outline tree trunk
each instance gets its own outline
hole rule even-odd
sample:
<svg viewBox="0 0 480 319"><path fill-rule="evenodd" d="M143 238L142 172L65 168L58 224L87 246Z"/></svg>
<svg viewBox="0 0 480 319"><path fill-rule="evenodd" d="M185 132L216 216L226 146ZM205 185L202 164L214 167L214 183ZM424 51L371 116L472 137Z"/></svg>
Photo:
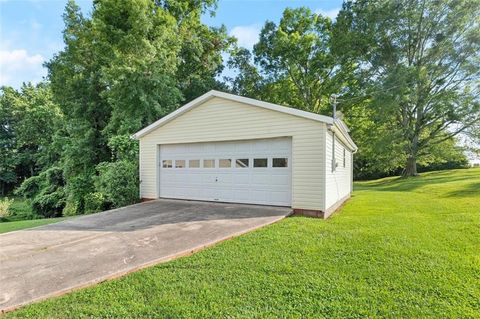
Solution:
<svg viewBox="0 0 480 319"><path fill-rule="evenodd" d="M418 175L417 168L416 156L414 155L410 155L407 160L405 169L403 175L403 176L408 177L412 176L416 176Z"/></svg>

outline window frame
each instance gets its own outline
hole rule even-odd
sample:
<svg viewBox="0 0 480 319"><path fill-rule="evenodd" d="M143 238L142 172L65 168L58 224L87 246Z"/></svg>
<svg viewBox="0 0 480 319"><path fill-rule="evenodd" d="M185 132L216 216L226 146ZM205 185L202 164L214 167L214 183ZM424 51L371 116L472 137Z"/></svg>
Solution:
<svg viewBox="0 0 480 319"><path fill-rule="evenodd" d="M201 168L201 160L199 159L189 159L188 162L188 168L194 168L192 169ZM198 162L198 166L193 166L193 167L190 165L192 161L196 161Z"/></svg>
<svg viewBox="0 0 480 319"><path fill-rule="evenodd" d="M235 168L241 169L250 168L250 158L235 158L235 165L234 169ZM238 166L237 161L243 161L246 160L247 164L246 166ZM243 164L245 164L244 162Z"/></svg>
<svg viewBox="0 0 480 319"><path fill-rule="evenodd" d="M263 157L261 158L253 158L253 166L251 167L256 168L269 168L269 159L268 157L264 158ZM255 166L255 161L257 160L265 160L266 162L266 166Z"/></svg>
<svg viewBox="0 0 480 319"><path fill-rule="evenodd" d="M277 168L281 169L288 168L289 166L289 161L290 161L288 157L272 157L272 168L276 168L277 170ZM276 159L279 160L285 160L286 166L275 166L275 164L274 164Z"/></svg>
<svg viewBox="0 0 480 319"><path fill-rule="evenodd" d="M175 169L182 169L186 168L187 162L185 159L175 159L174 162L175 163L174 166ZM183 162L183 167L177 167L177 161L179 162Z"/></svg>
<svg viewBox="0 0 480 319"><path fill-rule="evenodd" d="M202 159L202 168L213 169L217 168L216 165L216 160L211 158L206 158L208 159ZM206 167L205 164L206 161L211 161L213 162L213 166L209 167Z"/></svg>
<svg viewBox="0 0 480 319"><path fill-rule="evenodd" d="M218 161L218 167L219 169L223 169L232 168L232 162L233 162L231 158L219 158ZM224 161L229 161L230 166L221 166L221 162Z"/></svg>
<svg viewBox="0 0 480 319"><path fill-rule="evenodd" d="M170 159L162 159L161 167L164 168L173 168L174 166L174 160ZM165 162L170 162L170 166L168 166L168 163L165 167Z"/></svg>

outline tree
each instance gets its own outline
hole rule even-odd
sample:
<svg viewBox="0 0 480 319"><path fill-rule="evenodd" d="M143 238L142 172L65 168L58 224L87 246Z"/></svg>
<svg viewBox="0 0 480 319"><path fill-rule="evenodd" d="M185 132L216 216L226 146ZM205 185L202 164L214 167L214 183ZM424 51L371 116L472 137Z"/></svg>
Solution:
<svg viewBox="0 0 480 319"><path fill-rule="evenodd" d="M412 176L417 174L417 163L420 158L427 156L432 149L460 134L478 134L480 122L479 78L480 72L480 28L479 24L480 4L479 0L449 1L420 0L384 1L361 1L346 1L337 19L335 42L351 60L358 64L357 76L365 88L363 94L370 100L369 107L376 125L384 127L385 134L376 139L395 145L399 150L398 157L403 159L404 175Z"/></svg>
<svg viewBox="0 0 480 319"><path fill-rule="evenodd" d="M63 16L65 24L64 35L65 48L47 63L55 102L59 104L65 117L65 144L59 165L64 169L66 198L65 212L72 214L84 212L85 198L89 198L92 210L99 206L95 183L96 178L102 171L97 167L108 167L114 170L115 164L109 165L105 163L120 161L114 156L117 136L125 137L176 109L185 98L193 98L207 90L219 86L215 78L222 67L221 53L230 45L231 40L226 34L225 28L210 28L201 23L201 14L213 8L216 2L212 0L186 1L134 0L130 1L94 0L91 17L84 17L74 1L69 0ZM122 151L126 154L133 154L138 146L133 143L123 143L121 147L132 147ZM137 165L135 157L124 172L135 174L134 169Z"/></svg>
<svg viewBox="0 0 480 319"><path fill-rule="evenodd" d="M8 87L1 88L0 103L0 144L2 151L0 155L0 174L1 194L12 188L16 183L36 174L58 160L60 153L59 146L55 143L56 135L62 125L62 115L58 106L52 102L52 93L47 83L41 83L35 86L25 83L19 91Z"/></svg>
<svg viewBox="0 0 480 319"><path fill-rule="evenodd" d="M5 87L1 87L0 104L0 149L2 150L0 153L0 195L4 196L11 186L16 182L17 178L15 171L17 164L16 152L14 136L14 131L13 100L18 94L13 88Z"/></svg>
<svg viewBox="0 0 480 319"><path fill-rule="evenodd" d="M331 110L329 100L331 94L341 92L346 86L346 75L350 73L348 66L344 63L344 69L340 67L339 60L332 50L332 34L333 24L330 18L312 12L306 7L294 9L286 9L278 25L272 22L267 22L260 33L260 40L254 47L255 61L260 67L267 81L266 87L272 97L273 102L285 104L316 113L325 113Z"/></svg>

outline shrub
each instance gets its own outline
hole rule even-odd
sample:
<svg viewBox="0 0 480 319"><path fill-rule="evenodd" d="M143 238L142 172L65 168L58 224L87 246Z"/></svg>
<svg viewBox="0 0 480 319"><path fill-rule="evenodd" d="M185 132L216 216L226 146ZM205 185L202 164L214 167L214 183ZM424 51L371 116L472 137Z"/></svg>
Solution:
<svg viewBox="0 0 480 319"><path fill-rule="evenodd" d="M94 191L93 178L94 171L87 171L82 174L69 179L66 189L66 194L68 194L66 200L66 205L63 214L67 216L79 215L84 213L85 205L85 197L90 193Z"/></svg>
<svg viewBox="0 0 480 319"><path fill-rule="evenodd" d="M96 179L95 185L96 191L102 194L108 202L112 203L112 208L120 207L138 202L139 198L139 187L138 166L137 162L133 162L124 160L113 162L106 162L100 163L97 167L99 174Z"/></svg>
<svg viewBox="0 0 480 319"><path fill-rule="evenodd" d="M32 201L32 210L36 213L43 216L48 218L51 217L58 217L62 215L62 212L65 205L65 195L63 189L57 189L56 191L49 193L42 193L34 197Z"/></svg>
<svg viewBox="0 0 480 319"><path fill-rule="evenodd" d="M26 179L16 191L16 194L22 196L27 199L31 199L33 213L48 217L54 217L61 216L65 203L65 197L63 171L60 167L51 167L38 175Z"/></svg>
<svg viewBox="0 0 480 319"><path fill-rule="evenodd" d="M111 206L111 203L107 200L103 194L98 192L93 192L95 193L90 193L85 196L84 199L84 213L86 214L90 214L106 210Z"/></svg>
<svg viewBox="0 0 480 319"><path fill-rule="evenodd" d="M10 210L13 203L14 199L4 198L5 199L0 199L0 218L8 217L9 216L11 212Z"/></svg>
<svg viewBox="0 0 480 319"><path fill-rule="evenodd" d="M72 216L80 214L79 203L74 201L67 201L64 208L62 212L63 216Z"/></svg>

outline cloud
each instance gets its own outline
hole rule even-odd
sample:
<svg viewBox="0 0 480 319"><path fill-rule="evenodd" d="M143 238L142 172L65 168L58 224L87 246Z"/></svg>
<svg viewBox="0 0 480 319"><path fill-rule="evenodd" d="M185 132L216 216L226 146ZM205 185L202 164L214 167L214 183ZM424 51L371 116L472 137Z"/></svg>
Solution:
<svg viewBox="0 0 480 319"><path fill-rule="evenodd" d="M40 81L46 72L42 65L45 59L41 54L35 54L31 55L24 49L15 49L13 50L0 50L0 85L9 85L17 88L20 87L23 82L31 82L35 83Z"/></svg>
<svg viewBox="0 0 480 319"><path fill-rule="evenodd" d="M254 25L241 26L237 26L231 29L230 36L235 36L238 40L238 45L246 48L251 50L258 41L261 28L260 24L252 24Z"/></svg>
<svg viewBox="0 0 480 319"><path fill-rule="evenodd" d="M340 8L336 8L327 10L322 9L318 9L314 12L317 14L321 14L323 16L325 16L330 18L333 20L335 20L340 10Z"/></svg>

